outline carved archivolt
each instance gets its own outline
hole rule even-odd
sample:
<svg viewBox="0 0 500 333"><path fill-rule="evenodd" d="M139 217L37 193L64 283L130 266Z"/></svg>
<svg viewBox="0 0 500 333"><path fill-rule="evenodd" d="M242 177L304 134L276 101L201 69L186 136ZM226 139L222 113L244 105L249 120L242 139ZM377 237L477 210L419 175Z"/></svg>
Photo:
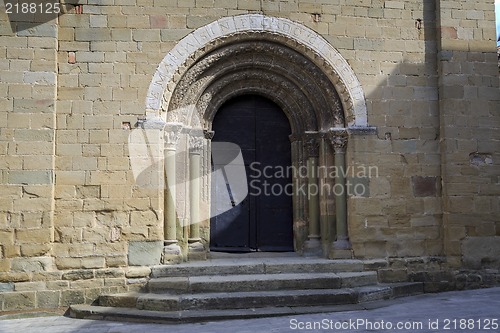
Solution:
<svg viewBox="0 0 500 333"><path fill-rule="evenodd" d="M269 17L258 14L251 14L231 17L226 17L198 29L181 40L159 65L149 89L146 103L148 112L167 111L173 115L166 121L181 121L189 126L190 118L199 118L204 123L200 126L209 127L216 110L228 99L239 94L261 94L277 103L289 117L294 132L305 131L321 131L333 127L363 127L367 125L365 100L360 83L343 57L324 39L312 30L298 23L282 18ZM173 114L183 109L183 116ZM185 111L194 106L194 110Z"/></svg>
<svg viewBox="0 0 500 333"><path fill-rule="evenodd" d="M236 44L232 44L215 50L194 64L178 82L172 94L168 104L163 107L170 112L186 108L195 102L199 118L205 121L204 127L210 127L211 121L221 104L236 94L246 94L251 93L263 95L277 103L288 116L294 132L300 132L307 130L326 129L333 126L344 127L344 120L342 106L335 88L322 71L304 56L293 50L280 44L263 41L246 40Z"/></svg>

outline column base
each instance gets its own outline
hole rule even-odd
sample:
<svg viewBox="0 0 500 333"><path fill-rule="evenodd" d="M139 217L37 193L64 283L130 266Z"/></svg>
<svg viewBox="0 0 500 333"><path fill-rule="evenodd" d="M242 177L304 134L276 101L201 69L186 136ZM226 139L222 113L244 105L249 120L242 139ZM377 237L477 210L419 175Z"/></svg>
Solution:
<svg viewBox="0 0 500 333"><path fill-rule="evenodd" d="M352 245L348 239L341 239L333 242L332 245L329 255L330 260L331 259L352 259L353 257Z"/></svg>
<svg viewBox="0 0 500 333"><path fill-rule="evenodd" d="M188 251L188 260L206 260L207 258L207 253L203 244L198 240L193 240L193 242L189 244Z"/></svg>
<svg viewBox="0 0 500 333"><path fill-rule="evenodd" d="M303 255L306 257L319 257L323 256L322 245L319 238L310 238L304 243L303 250Z"/></svg>
<svg viewBox="0 0 500 333"><path fill-rule="evenodd" d="M177 264L182 262L183 261L181 248L180 247L177 243L173 243L164 246L162 256L162 263L165 264Z"/></svg>

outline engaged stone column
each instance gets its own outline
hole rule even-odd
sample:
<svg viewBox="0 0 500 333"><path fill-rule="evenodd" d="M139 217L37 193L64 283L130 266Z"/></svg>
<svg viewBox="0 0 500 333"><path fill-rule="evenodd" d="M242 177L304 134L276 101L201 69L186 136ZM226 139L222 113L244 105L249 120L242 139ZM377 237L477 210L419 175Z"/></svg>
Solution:
<svg viewBox="0 0 500 333"><path fill-rule="evenodd" d="M180 138L181 131L183 127L182 123L167 123L165 126L165 165L166 187L164 198L164 204L165 208L164 217L164 236L163 263L169 263L180 262L182 259L182 255L180 247L177 240L177 228L176 199L176 155L177 145Z"/></svg>
<svg viewBox="0 0 500 333"><path fill-rule="evenodd" d="M345 157L346 148L348 140L348 132L344 129L330 129L330 140L335 152L335 162L336 176L335 183L336 187L335 194L336 220L336 239L332 244L330 256L328 257L337 259L344 258L352 258L352 247L348 237L347 216L347 189L345 185L345 176L346 172ZM338 188L342 189L340 192Z"/></svg>
<svg viewBox="0 0 500 333"><path fill-rule="evenodd" d="M335 218L332 212L329 211L329 202L333 202L332 198L331 189L333 184L329 178L328 170L329 166L329 159L332 154L326 133L322 132L319 137L319 150L318 173L319 178L318 183L320 191L319 197L320 221L320 233L322 248L322 254L326 259L329 255L330 245L332 241L332 229L335 224Z"/></svg>
<svg viewBox="0 0 500 333"><path fill-rule="evenodd" d="M306 193L300 191L302 185L305 181L301 176L300 172L303 161L303 152L302 135L296 134L291 134L289 137L291 144L292 172L292 186L293 192L292 196L293 218L293 225L294 233L299 232L303 235L306 218L304 216L306 210L305 207L305 203ZM301 237L296 237L294 247L297 252L303 249L305 240L301 235Z"/></svg>
<svg viewBox="0 0 500 333"><path fill-rule="evenodd" d="M318 172L319 145L316 132L306 132L305 143L305 149L306 147L308 157L307 162L308 184L308 199L309 227L309 232L307 241L305 242L303 251L305 256L322 256L322 249L320 239L320 222L319 199Z"/></svg>
<svg viewBox="0 0 500 333"><path fill-rule="evenodd" d="M205 249L201 241L199 228L200 220L200 205L201 185L200 181L201 173L201 154L203 150L205 138L203 131L204 130L198 129L190 131L189 143L190 147L189 156L190 186L189 190L190 204L190 229L188 241L189 245L189 259L194 260L201 260L206 259Z"/></svg>

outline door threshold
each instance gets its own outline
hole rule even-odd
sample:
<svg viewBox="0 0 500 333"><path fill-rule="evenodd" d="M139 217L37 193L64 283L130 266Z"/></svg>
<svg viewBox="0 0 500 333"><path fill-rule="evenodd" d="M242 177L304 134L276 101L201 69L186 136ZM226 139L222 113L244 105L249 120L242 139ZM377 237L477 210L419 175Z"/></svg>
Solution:
<svg viewBox="0 0 500 333"><path fill-rule="evenodd" d="M226 252L211 252L207 255L209 259L227 259L236 258L234 259L241 258L283 258L300 257L299 253L293 252L248 252L244 253Z"/></svg>

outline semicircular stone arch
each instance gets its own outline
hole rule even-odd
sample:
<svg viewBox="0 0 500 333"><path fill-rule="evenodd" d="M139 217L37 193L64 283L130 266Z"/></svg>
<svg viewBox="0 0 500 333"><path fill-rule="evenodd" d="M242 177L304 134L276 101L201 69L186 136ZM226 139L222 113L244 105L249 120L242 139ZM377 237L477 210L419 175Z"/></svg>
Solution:
<svg viewBox="0 0 500 333"><path fill-rule="evenodd" d="M316 32L300 24L287 19L265 16L258 13L222 18L196 30L182 39L164 58L158 67L149 88L146 100L146 110L168 118L163 112L194 106L205 128L209 128L211 121L218 107L228 99L239 94L257 93L273 100L282 108L289 118L294 132L309 131L322 131L332 127L367 127L367 113L363 90L357 77L340 53ZM192 115L181 115L187 126Z"/></svg>
<svg viewBox="0 0 500 333"><path fill-rule="evenodd" d="M207 248L207 244L197 244L203 239L210 240L209 228L206 224L212 213L210 173L213 131L212 124L217 111L228 101L242 95L260 95L274 102L288 118L291 130L290 141L291 166L297 170L323 168L328 166L345 167L345 150L349 133L364 133L368 130L366 105L362 88L356 76L343 57L325 39L309 28L287 19L251 14L222 18L196 30L184 38L167 54L158 67L149 88L147 99L147 118L153 118L148 128L164 128L165 160L170 162L166 179L176 179L175 192L166 195L165 212L165 241L171 248L176 242L176 216L183 221L205 221L205 225L190 227L190 247ZM313 187L308 185L309 192L298 191L292 194L294 249L316 255L328 248L349 251L345 199L345 193L338 198L311 192ZM320 226L320 206L326 214L326 221L335 221L336 241L326 247L318 242L330 242L326 229ZM319 184L316 178L294 173L292 182L301 190L307 184ZM172 158L188 168L174 172ZM322 184L331 187L343 180L328 178ZM173 193L181 198L196 197L201 200L174 200ZM187 178L200 175L200 183L196 185ZM176 206L176 214L166 207ZM204 236L199 237L200 227ZM175 248L171 253L180 253Z"/></svg>

